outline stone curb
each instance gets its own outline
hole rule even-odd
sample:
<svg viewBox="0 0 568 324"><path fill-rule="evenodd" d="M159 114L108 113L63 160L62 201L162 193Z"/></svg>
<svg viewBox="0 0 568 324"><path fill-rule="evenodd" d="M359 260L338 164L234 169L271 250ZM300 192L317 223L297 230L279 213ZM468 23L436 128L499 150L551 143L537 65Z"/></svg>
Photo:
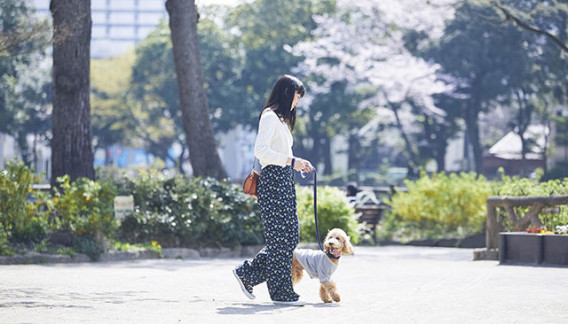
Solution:
<svg viewBox="0 0 568 324"><path fill-rule="evenodd" d="M72 263L91 262L90 258L84 254L76 254L72 256L68 255L59 255L39 253L34 253L30 252L22 255L6 256L0 256L0 265L32 264L60 263Z"/></svg>
<svg viewBox="0 0 568 324"><path fill-rule="evenodd" d="M182 248L162 248L162 257L166 259L189 259L212 258L250 258L255 256L265 245L254 245L250 246L246 246L238 247L233 249L229 248L202 248L198 249ZM308 249L319 249L318 244L316 243L300 243L297 248Z"/></svg>
<svg viewBox="0 0 568 324"><path fill-rule="evenodd" d="M112 250L102 254L97 262L108 262L134 260L155 259L163 258L166 259L173 259L192 260L204 258L253 258L265 245L252 245L233 248L202 248L198 249L182 248L162 248L161 256L158 252L149 250L125 251ZM49 254L30 252L22 255L6 256L0 256L0 265L33 264L74 263L93 262L87 255L78 253L73 256ZM297 248L308 249L318 249L318 243L300 243Z"/></svg>
<svg viewBox="0 0 568 324"><path fill-rule="evenodd" d="M163 258L168 259L192 260L206 258L253 258L265 245L254 245L234 248L202 248L198 249L182 248L162 248L162 254L149 250L140 250L132 252L112 250L102 254L97 262L108 262L134 260L155 259ZM84 254L75 254L74 256L37 253L30 252L22 255L8 256L0 256L0 265L33 264L68 263L75 263L92 262L88 256ZM475 249L474 254L474 260L498 260L498 251L494 250L490 251L484 249ZM297 248L306 249L319 249L318 243L300 243Z"/></svg>
<svg viewBox="0 0 568 324"><path fill-rule="evenodd" d="M233 249L229 248L202 248L198 249L182 248L162 248L162 257L168 259L189 259L212 258L225 258L248 257L252 257L265 246L263 245L250 246L238 247Z"/></svg>
<svg viewBox="0 0 568 324"><path fill-rule="evenodd" d="M233 249L227 248L202 248L198 249L180 248L163 248L161 256L158 252L149 250L125 251L112 250L102 254L97 262L107 262L164 258L167 259L189 259L212 258L221 258L252 257L265 245L255 245L253 246L246 246ZM72 256L30 252L25 254L10 256L0 256L0 265L33 264L68 263L75 263L92 262L87 255L78 253Z"/></svg>
<svg viewBox="0 0 568 324"><path fill-rule="evenodd" d="M102 254L99 259L100 262L105 262L120 261L131 260L152 259L156 259L160 258L160 254L157 252L149 250L142 250L134 251L135 252L124 251L112 250Z"/></svg>
<svg viewBox="0 0 568 324"><path fill-rule="evenodd" d="M474 249L474 255L473 259L474 261L485 260L489 260L494 261L499 260L499 251L498 249L494 249L478 248L479 249Z"/></svg>

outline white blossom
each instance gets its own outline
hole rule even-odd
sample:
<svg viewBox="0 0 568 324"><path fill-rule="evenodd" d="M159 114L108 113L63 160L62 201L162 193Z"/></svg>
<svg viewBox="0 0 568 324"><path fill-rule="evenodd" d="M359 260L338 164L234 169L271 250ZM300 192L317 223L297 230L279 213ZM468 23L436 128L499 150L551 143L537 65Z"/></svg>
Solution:
<svg viewBox="0 0 568 324"><path fill-rule="evenodd" d="M362 84L369 84L377 89L377 96L361 104L367 105L373 103L376 107L385 106L385 101L400 103L410 99L421 107L427 114L443 116L444 112L435 106L431 95L449 91L451 87L436 76L439 66L414 56L405 48L403 38L406 30L413 30L424 33L431 38L440 37L443 33L445 21L453 17L455 0L361 0L355 1L337 0L338 11L336 14L313 17L319 26L312 32L315 40L301 43L289 50L298 55L304 56L305 60L296 67L294 73L305 76L314 75L324 82L309 84L311 95L320 95L329 93L331 85L336 82L346 82L351 90Z"/></svg>

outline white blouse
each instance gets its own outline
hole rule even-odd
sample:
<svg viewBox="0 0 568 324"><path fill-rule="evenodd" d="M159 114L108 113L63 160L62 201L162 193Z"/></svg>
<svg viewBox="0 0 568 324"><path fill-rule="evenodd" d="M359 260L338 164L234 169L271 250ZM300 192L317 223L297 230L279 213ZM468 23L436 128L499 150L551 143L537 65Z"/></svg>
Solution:
<svg viewBox="0 0 568 324"><path fill-rule="evenodd" d="M262 169L268 165L277 165L283 167L287 165L287 159L293 157L292 147L293 143L293 137L286 123L280 120L276 113L270 109L266 109L263 113L260 119L258 133L255 144L254 151L255 156L259 159Z"/></svg>

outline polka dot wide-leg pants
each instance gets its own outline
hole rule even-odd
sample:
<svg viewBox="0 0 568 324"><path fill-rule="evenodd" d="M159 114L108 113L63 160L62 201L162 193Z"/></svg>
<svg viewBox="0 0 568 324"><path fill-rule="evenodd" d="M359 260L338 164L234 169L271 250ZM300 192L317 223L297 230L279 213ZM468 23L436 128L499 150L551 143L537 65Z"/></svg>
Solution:
<svg viewBox="0 0 568 324"><path fill-rule="evenodd" d="M290 166L284 167L269 165L263 169L259 179L258 188L258 201L261 216L263 221L266 246L256 255L252 261L246 261L235 269L245 286L252 287L266 281L271 299L275 301L297 301L299 296L293 291L291 276L291 271L293 252L299 241L299 228L297 210L296 194L294 185L293 172Z"/></svg>

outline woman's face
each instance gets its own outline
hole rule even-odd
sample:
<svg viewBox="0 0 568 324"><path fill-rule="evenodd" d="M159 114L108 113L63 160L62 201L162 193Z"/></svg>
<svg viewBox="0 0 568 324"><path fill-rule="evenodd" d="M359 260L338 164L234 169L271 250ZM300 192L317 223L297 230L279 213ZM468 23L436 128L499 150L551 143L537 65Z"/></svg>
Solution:
<svg viewBox="0 0 568 324"><path fill-rule="evenodd" d="M299 100L301 97L301 95L297 92L295 92L294 98L291 106L291 110L294 110L299 101Z"/></svg>

